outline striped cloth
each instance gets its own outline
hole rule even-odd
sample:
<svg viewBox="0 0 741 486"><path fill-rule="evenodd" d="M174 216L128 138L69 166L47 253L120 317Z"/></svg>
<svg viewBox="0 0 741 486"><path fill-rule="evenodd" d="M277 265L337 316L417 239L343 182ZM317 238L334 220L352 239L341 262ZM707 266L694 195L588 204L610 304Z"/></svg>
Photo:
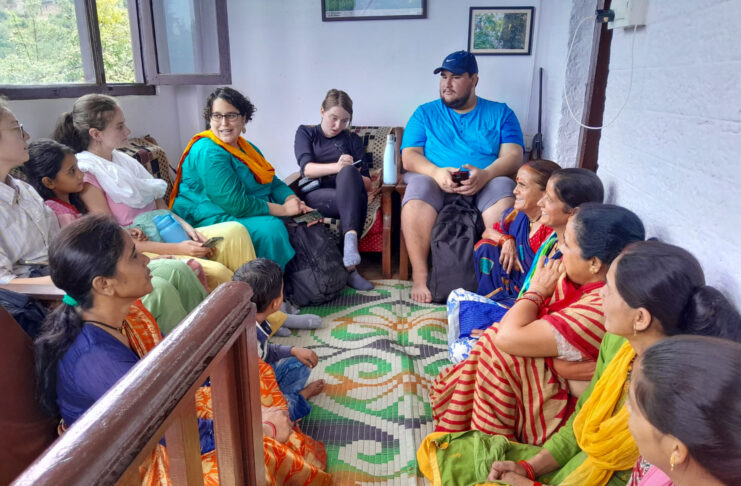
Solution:
<svg viewBox="0 0 741 486"><path fill-rule="evenodd" d="M50 240L59 232L59 225L56 217L52 210L44 205L43 200L30 184L9 175L4 183L0 182L0 283L7 283L17 277L29 277L32 267L21 264L19 260L47 260Z"/></svg>
<svg viewBox="0 0 741 486"><path fill-rule="evenodd" d="M327 459L326 452L323 444L302 433L298 425L295 425L286 443L281 443L271 437L263 436L263 445L266 467L266 484L275 485L312 486L328 486L333 483L331 476L325 471ZM262 406L266 408L276 407L287 410L287 403L277 383L274 372L271 366L259 358L260 389Z"/></svg>
<svg viewBox="0 0 741 486"><path fill-rule="evenodd" d="M268 437L263 436L263 446L266 464L266 473L265 484L272 484L306 486L326 486L331 484L331 477L326 472L326 453L322 443L314 440L302 433L297 424L285 444ZM142 357L162 341L161 334L154 318L144 307L139 299L131 305L124 329L132 348L138 356ZM141 486L171 486L172 482L169 473L169 464L166 449L159 443L140 468ZM261 406L287 408L287 404L279 388L272 368L259 358ZM196 405L197 417L208 421L208 426L212 428L213 414L210 385L199 387L196 393ZM204 486L218 486L219 482L217 459L215 450L201 454Z"/></svg>
<svg viewBox="0 0 741 486"><path fill-rule="evenodd" d="M496 348L493 342L498 327L492 326L480 338L467 359L442 371L431 386L430 395L437 432L455 432L473 429L492 434L504 435L511 440L541 446L569 417L573 410L573 402L569 396L567 382L554 371L551 358L534 358L510 355ZM563 274L554 293L540 318L549 322L558 333L581 353L584 360L596 360L604 332L602 304L599 292L604 282L588 284L580 287L570 282Z"/></svg>

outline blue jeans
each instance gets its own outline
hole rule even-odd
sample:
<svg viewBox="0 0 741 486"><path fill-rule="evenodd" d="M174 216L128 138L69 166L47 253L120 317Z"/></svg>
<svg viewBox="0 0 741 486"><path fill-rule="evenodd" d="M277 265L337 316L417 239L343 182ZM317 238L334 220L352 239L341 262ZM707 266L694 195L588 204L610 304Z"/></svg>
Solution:
<svg viewBox="0 0 741 486"><path fill-rule="evenodd" d="M299 392L306 386L311 370L296 358L292 356L270 364L275 373L277 382L281 391L288 402L288 408L291 421L295 421L308 415L311 409L311 405Z"/></svg>

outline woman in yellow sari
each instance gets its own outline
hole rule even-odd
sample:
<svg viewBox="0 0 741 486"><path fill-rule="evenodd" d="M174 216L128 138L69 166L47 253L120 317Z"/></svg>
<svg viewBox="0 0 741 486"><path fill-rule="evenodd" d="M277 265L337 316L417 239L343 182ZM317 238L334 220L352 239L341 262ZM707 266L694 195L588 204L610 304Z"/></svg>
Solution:
<svg viewBox="0 0 741 486"><path fill-rule="evenodd" d="M479 468L459 468L460 471L479 471L468 484L486 483L487 479L517 486L533 486L538 478L543 484L570 486L624 486L639 455L637 446L628 429L628 413L625 408L633 361L636 356L655 343L673 335L704 335L741 340L741 317L730 302L716 289L706 285L700 263L688 252L678 247L658 242L639 242L628 246L609 269L602 293L606 333L601 346L596 371L590 385L580 397L575 412L562 428L540 447L511 442L499 446L498 454L485 454L478 457ZM441 478L443 484L464 484L459 482L446 483L453 454L471 455L471 445L477 442L487 444L500 437L482 437L480 432L473 431L457 434L430 434L418 452L421 470L437 485L435 478Z"/></svg>
<svg viewBox="0 0 741 486"><path fill-rule="evenodd" d="M150 259L136 249L135 241L114 221L104 216L86 216L65 227L51 246L49 254L52 282L66 292L62 304L50 314L35 345L35 353L38 394L42 405L52 416L61 417L62 431L77 419L162 339L157 323L138 298L151 291L151 274L146 265ZM273 484L289 484L310 485L329 484L331 478L323 471L326 460L323 445L302 434L297 427L287 433L284 442L273 433L264 437L267 472L266 481ZM202 387L197 394L197 411L200 425L202 462L205 485L218 485L218 471L213 439L210 387ZM158 445L140 469L142 485L170 485L165 447ZM260 374L263 405L269 395L273 407L285 408L273 375L264 371ZM271 431L277 427L264 426Z"/></svg>

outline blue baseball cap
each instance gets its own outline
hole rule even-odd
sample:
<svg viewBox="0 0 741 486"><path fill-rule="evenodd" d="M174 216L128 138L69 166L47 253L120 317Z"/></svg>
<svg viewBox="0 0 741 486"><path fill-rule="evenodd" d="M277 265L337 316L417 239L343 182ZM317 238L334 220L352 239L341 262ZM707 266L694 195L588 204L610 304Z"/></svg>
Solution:
<svg viewBox="0 0 741 486"><path fill-rule="evenodd" d="M446 70L458 75L465 73L474 74L478 73L478 68L475 56L469 52L461 50L452 53L447 56L440 67L436 68L433 72L433 74L437 74L442 71Z"/></svg>

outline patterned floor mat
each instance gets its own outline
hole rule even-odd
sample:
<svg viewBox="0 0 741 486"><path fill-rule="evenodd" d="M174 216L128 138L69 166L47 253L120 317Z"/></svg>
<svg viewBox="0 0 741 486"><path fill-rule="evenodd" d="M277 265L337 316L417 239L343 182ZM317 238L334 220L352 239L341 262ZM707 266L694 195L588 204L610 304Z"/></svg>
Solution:
<svg viewBox="0 0 741 486"><path fill-rule="evenodd" d="M363 292L347 289L335 300L322 306L304 308L301 313L315 313L323 318L323 328L312 331L295 331L291 337L272 339L277 343L309 347L319 355L319 364L312 372L310 380L323 379L327 382L324 393L312 399L313 410L302 422L302 429L309 435L324 442L328 455L328 469L337 485L424 485L417 468L416 451L422 438L432 431L433 425L427 390L431 381L448 362L444 305L419 305L410 298L411 282L395 280L378 280L373 291Z"/></svg>

